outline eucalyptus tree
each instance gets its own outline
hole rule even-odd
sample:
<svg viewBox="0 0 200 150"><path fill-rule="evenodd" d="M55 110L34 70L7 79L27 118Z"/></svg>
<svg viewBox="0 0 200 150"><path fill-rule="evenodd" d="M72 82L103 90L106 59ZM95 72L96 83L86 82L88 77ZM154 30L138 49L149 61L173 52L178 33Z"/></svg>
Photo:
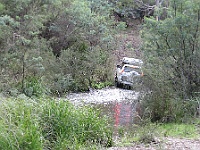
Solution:
<svg viewBox="0 0 200 150"><path fill-rule="evenodd" d="M41 28L43 28L43 23L47 18L43 11L44 9L42 4L41 6L41 1L34 1L30 0L26 1L6 1L2 0L2 4L4 7L3 11L1 11L2 16L0 20L1 20L0 28L4 28L3 32L1 38L2 38L1 42L4 44L1 44L2 52L1 58L3 58L2 64L4 64L1 69L1 72L5 72L6 77L9 82L5 83L9 86L11 84L12 86L21 84L19 85L24 93L28 89L29 89L29 93L33 93L33 87L29 88L27 84L25 80L31 76L35 76L36 78L41 76L41 72L44 68L41 62L42 58L41 54L45 46L38 41L43 41L39 36Z"/></svg>
<svg viewBox="0 0 200 150"><path fill-rule="evenodd" d="M109 1L113 6L114 10L114 14L118 17L123 21L126 21L129 26L129 22L138 19L142 21L146 15L146 17L154 16L158 16L157 17L158 20L160 16L161 18L160 14L162 14L162 17L165 17L165 12L166 12L165 8L167 8L169 4L169 0L109 0ZM159 8L164 8L162 9L157 9Z"/></svg>
<svg viewBox="0 0 200 150"><path fill-rule="evenodd" d="M59 52L58 59L60 63L60 67L63 68L61 72L66 82L68 82L67 77L71 76L73 80L74 88L79 90L84 89L82 90L88 89L88 86L91 86L95 75L95 80L99 80L104 76L103 82L107 80L106 74L111 71L106 72L107 68L105 67L109 56L109 49L113 49L112 44L112 34L114 29L113 26L114 23L112 18L110 16L110 7L108 3L104 1L100 3L96 3L96 1L84 0L79 1L73 0L63 12L63 17L55 21L54 24L57 29L59 35L53 39L59 41L65 37L64 43L66 43L66 46L60 47ZM62 78L58 79L62 80Z"/></svg>
<svg viewBox="0 0 200 150"><path fill-rule="evenodd" d="M195 108L196 107L192 107L188 100L189 99L196 96L200 89L200 80L199 76L200 72L200 59L199 61L200 53L199 49L200 47L200 27L199 29L200 21L200 2L196 0L191 1L187 0L182 1L174 0L170 0L170 6L167 10L167 19L157 21L155 18L146 18L143 33L143 41L147 71L149 79L147 85L152 92L150 95L152 100L151 107L154 113L154 119L160 119L165 116L169 115L175 117L182 117L187 114L194 114Z"/></svg>
<svg viewBox="0 0 200 150"><path fill-rule="evenodd" d="M42 79L45 85L50 89L56 87L55 84L61 86L57 89L69 90L68 86L63 87L63 81L66 81L70 88L70 81L77 86L80 85L86 87L93 82L92 80L105 82L109 77L110 69L106 67L110 61L109 56L115 47L113 40L113 31L119 26L113 21L112 12L112 7L106 0L102 1L80 0L49 0L45 1L41 0L34 0L10 1L2 0L0 3L0 12L1 16L0 21L0 29L1 54L0 59L5 61L1 61L1 72L3 75L7 75L8 81L12 81L12 86L16 85L22 89L22 91L29 95L33 94L35 89L41 89L39 88L34 88L33 85L38 85L39 87Z"/></svg>

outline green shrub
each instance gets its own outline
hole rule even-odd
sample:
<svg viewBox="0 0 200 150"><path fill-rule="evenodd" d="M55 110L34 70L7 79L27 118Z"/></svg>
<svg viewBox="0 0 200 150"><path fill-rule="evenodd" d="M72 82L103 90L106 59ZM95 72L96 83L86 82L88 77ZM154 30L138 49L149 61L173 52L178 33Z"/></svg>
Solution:
<svg viewBox="0 0 200 150"><path fill-rule="evenodd" d="M92 87L96 89L101 89L108 86L111 86L113 84L110 82L99 82L97 83L92 83Z"/></svg>
<svg viewBox="0 0 200 150"><path fill-rule="evenodd" d="M55 95L62 96L60 95L66 94L66 92L75 90L76 84L75 82L70 75L56 74L55 74L53 79L54 81L54 82L50 88L51 93L53 93Z"/></svg>
<svg viewBox="0 0 200 150"><path fill-rule="evenodd" d="M34 76L29 76L31 77L27 77L25 81L25 85L24 89L25 87L24 91L26 95L30 97L34 95L35 96L41 96L44 92L45 91L41 83L40 79L38 79L38 78Z"/></svg>

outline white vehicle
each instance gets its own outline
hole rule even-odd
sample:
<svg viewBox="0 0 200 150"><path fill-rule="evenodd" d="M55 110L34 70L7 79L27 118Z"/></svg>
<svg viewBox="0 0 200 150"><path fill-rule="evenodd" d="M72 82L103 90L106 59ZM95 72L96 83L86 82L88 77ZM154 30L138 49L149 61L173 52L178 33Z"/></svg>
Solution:
<svg viewBox="0 0 200 150"><path fill-rule="evenodd" d="M117 65L116 72L115 81L115 85L118 87L129 87L127 88L133 87L133 85L138 83L139 79L140 81L142 76L143 76L143 71L142 73L141 65L144 63L141 60L133 58L124 57L122 60L122 65Z"/></svg>

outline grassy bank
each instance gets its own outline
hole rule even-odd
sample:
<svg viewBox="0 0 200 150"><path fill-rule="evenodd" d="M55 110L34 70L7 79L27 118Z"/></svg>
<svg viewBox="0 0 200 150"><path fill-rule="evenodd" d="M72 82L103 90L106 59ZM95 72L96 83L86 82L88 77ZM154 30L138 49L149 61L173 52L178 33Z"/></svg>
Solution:
<svg viewBox="0 0 200 150"><path fill-rule="evenodd" d="M49 149L56 150L68 149L73 150L77 150L103 149L110 146L130 146L134 143L149 143L154 141L158 138L168 137L196 139L200 137L200 132L199 128L200 124L200 119L193 120L193 122L188 124L164 123L166 124L153 123L146 121L138 125L132 125L128 130L124 127L119 127L117 136L119 137L115 144L113 141L113 131L108 122L108 118L100 117L101 116L99 111L87 106L77 107L66 101L46 98L35 100L30 99L26 100L9 98L11 99L5 99L0 101L0 149L9 150L28 150L32 149L37 150L45 150Z"/></svg>
<svg viewBox="0 0 200 150"><path fill-rule="evenodd" d="M128 128L128 132L123 128L119 128L119 139L115 144L115 146L130 146L134 144L132 143L139 143L148 144L152 142L156 142L158 138L159 139L162 139L166 137L178 138L183 139L192 139L190 140L200 139L200 128L199 130L200 123L200 119L194 119L193 123L162 123L156 124L158 123L147 123L144 125L133 125L129 130Z"/></svg>
<svg viewBox="0 0 200 150"><path fill-rule="evenodd" d="M112 142L112 132L108 125L106 118L99 118L99 112L88 107L77 108L66 101L60 100L59 101L51 99L30 100L10 99L6 99L1 101L0 114L0 149L9 150L23 149L24 150L35 149L33 150L50 149L98 149L98 147L102 147L111 146Z"/></svg>

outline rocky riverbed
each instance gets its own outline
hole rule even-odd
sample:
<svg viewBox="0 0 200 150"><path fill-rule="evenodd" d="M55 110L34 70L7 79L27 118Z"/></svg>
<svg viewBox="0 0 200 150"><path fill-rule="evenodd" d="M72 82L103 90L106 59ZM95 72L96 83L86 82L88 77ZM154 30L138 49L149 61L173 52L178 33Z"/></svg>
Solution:
<svg viewBox="0 0 200 150"><path fill-rule="evenodd" d="M88 104L104 104L112 102L120 102L124 101L133 102L137 100L139 96L139 92L136 92L132 90L123 89L112 87L110 88L106 88L98 90L90 90L89 92L81 93L71 93L66 96L66 98L72 102L72 103L77 104L83 103Z"/></svg>

